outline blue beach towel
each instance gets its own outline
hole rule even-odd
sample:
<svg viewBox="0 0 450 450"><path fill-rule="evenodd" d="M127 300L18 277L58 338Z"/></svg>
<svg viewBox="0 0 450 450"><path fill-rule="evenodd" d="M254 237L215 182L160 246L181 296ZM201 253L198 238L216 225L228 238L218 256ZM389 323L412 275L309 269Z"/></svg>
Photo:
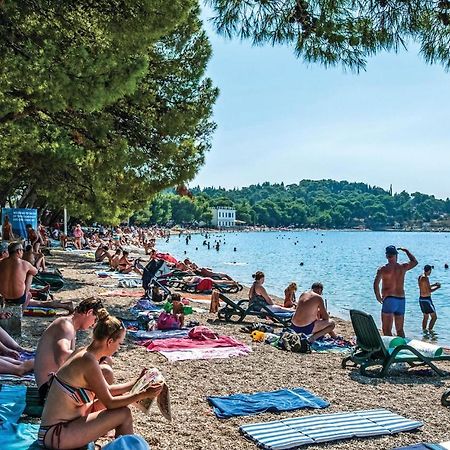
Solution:
<svg viewBox="0 0 450 450"><path fill-rule="evenodd" d="M399 415L384 409L376 409L342 413L313 415L263 423L258 423L241 426L239 431L262 448L269 450L280 450L296 448L303 445L314 444L358 437L378 436L416 429L422 426L422 422L409 420Z"/></svg>
<svg viewBox="0 0 450 450"><path fill-rule="evenodd" d="M152 340L158 339L179 338L188 338L189 329L178 329L176 330L157 330L149 331L139 330L132 334L132 338L139 340L151 339Z"/></svg>
<svg viewBox="0 0 450 450"><path fill-rule="evenodd" d="M2 384L0 390L0 422L17 422L25 409L26 399L26 385L8 385Z"/></svg>
<svg viewBox="0 0 450 450"><path fill-rule="evenodd" d="M289 411L306 408L324 408L329 406L328 402L306 390L301 388L285 389L269 392L260 392L252 394L235 394L227 396L211 396L207 398L209 402L213 407L214 412L218 418L226 418L251 415L266 412L274 412Z"/></svg>

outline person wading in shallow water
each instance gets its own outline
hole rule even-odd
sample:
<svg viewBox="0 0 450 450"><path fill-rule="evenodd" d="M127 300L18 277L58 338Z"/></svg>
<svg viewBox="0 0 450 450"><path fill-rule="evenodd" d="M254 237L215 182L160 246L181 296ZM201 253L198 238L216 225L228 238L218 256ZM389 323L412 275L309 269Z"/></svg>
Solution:
<svg viewBox="0 0 450 450"><path fill-rule="evenodd" d="M405 337L404 330L405 300L404 282L406 272L417 266L418 262L408 249L404 248L399 248L392 245L386 247L385 253L388 262L377 271L373 286L375 295L378 302L382 303L382 312L381 316L382 322L382 331L385 336L392 336L392 327L395 323L396 334L401 337ZM408 257L410 261L401 264L397 262L398 256L398 251L404 252ZM381 283L381 292L380 289L380 281Z"/></svg>

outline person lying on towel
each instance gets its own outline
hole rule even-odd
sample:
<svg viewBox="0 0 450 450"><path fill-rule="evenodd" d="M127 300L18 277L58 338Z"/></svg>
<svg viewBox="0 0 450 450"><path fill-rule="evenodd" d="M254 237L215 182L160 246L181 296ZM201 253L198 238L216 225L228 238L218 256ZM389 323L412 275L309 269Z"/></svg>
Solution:
<svg viewBox="0 0 450 450"><path fill-rule="evenodd" d="M80 330L86 330L92 328L97 320L99 312L103 309L102 301L94 298L88 298L81 301L76 307L72 315L56 318L42 334L38 343L35 359L35 364L34 368L36 383L39 389L39 394L42 404L46 397L50 386L51 374L57 372L58 370L72 354L76 346L76 333ZM112 360L106 360L101 365L101 369L104 377L109 384L114 383L114 376L111 367Z"/></svg>
<svg viewBox="0 0 450 450"><path fill-rule="evenodd" d="M34 359L23 361L20 360L20 352L26 352L27 350L19 345L4 329L0 327L0 374L10 374L18 376L22 376L27 373L33 370L34 364Z"/></svg>
<svg viewBox="0 0 450 450"><path fill-rule="evenodd" d="M302 293L298 300L298 303L294 314L292 318L292 324L290 328L298 334L302 333L308 336L311 343L328 333L333 337L335 337L334 331L335 323L331 320L327 311L322 297L323 287L322 283L317 282L312 285L311 290Z"/></svg>
<svg viewBox="0 0 450 450"><path fill-rule="evenodd" d="M56 373L52 375L47 398L43 411L38 436L38 442L43 448L58 449L66 449L82 447L115 429L115 438L123 435L133 434L133 418L128 405L144 399L152 399L157 397L164 387L163 383L150 385L144 392L134 393L129 392L140 377L126 383L109 385L102 374L99 362L103 358L112 356L124 342L126 331L121 321L110 315L104 308L98 311L98 320L93 331L93 339L89 345L74 352Z"/></svg>

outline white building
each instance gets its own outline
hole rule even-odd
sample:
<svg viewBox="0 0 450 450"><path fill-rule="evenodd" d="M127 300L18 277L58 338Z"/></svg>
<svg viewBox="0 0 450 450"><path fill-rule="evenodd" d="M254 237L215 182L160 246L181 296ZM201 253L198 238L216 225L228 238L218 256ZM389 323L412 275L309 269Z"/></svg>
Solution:
<svg viewBox="0 0 450 450"><path fill-rule="evenodd" d="M216 207L212 209L212 218L211 222L212 226L220 228L228 228L236 226L236 209L229 207Z"/></svg>

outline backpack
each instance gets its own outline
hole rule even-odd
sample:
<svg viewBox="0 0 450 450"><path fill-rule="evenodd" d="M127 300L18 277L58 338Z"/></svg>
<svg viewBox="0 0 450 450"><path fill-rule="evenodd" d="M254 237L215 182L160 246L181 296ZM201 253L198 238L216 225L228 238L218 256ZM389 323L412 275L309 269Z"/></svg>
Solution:
<svg viewBox="0 0 450 450"><path fill-rule="evenodd" d="M283 332L279 340L279 344L280 348L285 349L283 350L299 353L311 353L310 344L305 334L298 334L290 332Z"/></svg>

